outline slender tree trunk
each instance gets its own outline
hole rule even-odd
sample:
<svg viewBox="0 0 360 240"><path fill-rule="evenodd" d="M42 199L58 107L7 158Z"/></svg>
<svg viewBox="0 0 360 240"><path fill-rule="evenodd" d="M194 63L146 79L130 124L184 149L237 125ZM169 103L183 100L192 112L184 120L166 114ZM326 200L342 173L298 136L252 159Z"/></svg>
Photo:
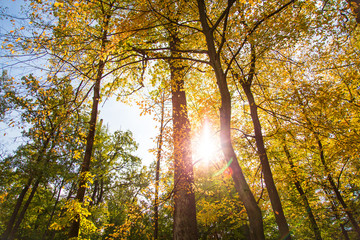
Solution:
<svg viewBox="0 0 360 240"><path fill-rule="evenodd" d="M100 181L100 187L99 194L97 200L97 205L102 202L102 199L104 191L104 181L102 178Z"/></svg>
<svg viewBox="0 0 360 240"><path fill-rule="evenodd" d="M13 232L13 230L17 215L19 211L24 200L26 194L31 185L33 180L33 176L30 176L28 181L19 196L13 212L11 217L7 225L7 227L1 238L3 240L8 240ZM42 161L44 153L45 153L48 146L50 142L50 139L53 137L54 131L51 131L50 134L43 143L43 144L40 151L39 150L38 156L36 160L36 163L40 163ZM50 159L48 156L47 161L47 163Z"/></svg>
<svg viewBox="0 0 360 240"><path fill-rule="evenodd" d="M298 192L299 193L304 205L310 221L311 227L314 233L315 239L318 240L322 240L321 233L320 229L319 228L314 215L311 208L307 197L302 187L298 178L298 175L295 169L296 169L289 151L284 140L284 143L283 148L290 166L290 168L292 172L295 179L294 183L296 188Z"/></svg>
<svg viewBox="0 0 360 240"><path fill-rule="evenodd" d="M250 108L250 113L252 120L254 128L255 138L257 148L257 152L259 156L262 168L264 179L269 196L272 207L275 217L276 222L279 228L281 239L291 239L289 228L284 214L280 198L274 182L267 154L261 129L261 125L258 114L257 110L257 106L251 89L252 82L255 74L256 53L254 48L251 44L251 63L249 73L247 78L245 78L241 81L241 85L246 95Z"/></svg>
<svg viewBox="0 0 360 240"><path fill-rule="evenodd" d="M242 202L243 202L249 218L251 239L265 239L263 227L263 224L261 211L246 181L245 177L239 164L231 142L231 98L227 83L226 76L222 68L220 60L220 54L216 52L215 41L213 34L214 29L210 28L207 20L206 9L204 0L197 0L198 4L198 9L203 32L205 36L207 45L208 54L210 59L210 63L214 69L221 97L220 120L220 135L222 148L226 161L230 163L230 168L232 171L232 177L234 181L236 189ZM229 9L235 1L229 1L227 9Z"/></svg>
<svg viewBox="0 0 360 240"><path fill-rule="evenodd" d="M27 182L20 194L18 198L14 209L11 217L8 223L7 222L7 227L1 238L3 240L8 240L8 238L11 232L12 232L13 226L15 222L17 215L20 209L25 196L32 182L33 178L31 177L30 177Z"/></svg>
<svg viewBox="0 0 360 240"><path fill-rule="evenodd" d="M183 61L175 58L180 57L178 52L172 50L179 49L180 44L180 40L177 35L177 29L170 32L170 36L171 60L169 61L171 76L171 83L173 116L174 166L174 221L173 240L194 240L198 239L198 234L196 216L196 209L194 187L194 181L192 157L191 147L190 124L188 117L186 97L184 87L184 80L186 72L185 65Z"/></svg>
<svg viewBox="0 0 360 240"><path fill-rule="evenodd" d="M90 206L92 206L96 204L96 196L98 192L99 182L97 178L94 182L94 187L93 192L91 197L92 201L91 200Z"/></svg>
<svg viewBox="0 0 360 240"><path fill-rule="evenodd" d="M83 203L86 190L85 185L87 180L84 178L84 174L90 171L90 165L95 136L98 111L98 106L100 99L100 87L104 69L105 65L105 61L104 56L101 56L98 65L97 73L94 86L93 93L93 100L92 105L91 116L89 124L89 129L86 141L86 147L84 157L81 168L80 175L79 185L75 199L77 202ZM104 19L103 26L103 32L101 46L101 53L105 52L105 48L107 40L107 30L111 15L106 15ZM76 216L71 225L69 233L69 238L78 237L80 225L80 217Z"/></svg>
<svg viewBox="0 0 360 240"><path fill-rule="evenodd" d="M339 201L342 206L344 212L345 212L349 219L353 227L353 230L357 233L358 237L359 240L360 238L360 228L356 220L344 199L343 198L331 175L330 171L325 161L325 156L323 146L321 141L317 133L314 133L318 146L320 158L320 160L325 169L326 175L327 173L327 179L329 182L331 187L334 192L337 199Z"/></svg>
<svg viewBox="0 0 360 240"><path fill-rule="evenodd" d="M47 235L48 237L49 228L51 223L56 210L57 205L58 205L62 189L63 185L64 187L64 181L65 183L64 179L63 179L59 187L59 188L55 203L52 210L48 221L46 226L45 231L42 237L42 239L46 239Z"/></svg>
<svg viewBox="0 0 360 240"><path fill-rule="evenodd" d="M345 224L341 223L342 222L341 218L338 213L339 212L336 205L335 205L333 200L334 198L334 196L330 193L331 191L327 186L323 186L326 187L322 189L324 190L326 196L328 199L331 205L331 209L333 212L335 217L339 222L339 226L341 231L343 235L345 240L350 240L347 230L345 228ZM335 239L339 238L338 237L338 235L336 235L332 237Z"/></svg>
<svg viewBox="0 0 360 240"><path fill-rule="evenodd" d="M160 132L158 140L157 153L156 168L155 185L155 189L154 210L154 239L157 240L158 238L158 230L159 232L158 225L159 215L158 211L159 201L159 191L160 171L160 167L161 155L163 140L164 120L164 110L165 112L164 105L164 93L162 93L161 106Z"/></svg>
<svg viewBox="0 0 360 240"><path fill-rule="evenodd" d="M31 192L21 211L13 228L10 234L8 239L11 240L13 240L15 237L22 221L24 218L26 212L37 190L38 186L39 185L41 176L40 176L33 185L32 188Z"/></svg>
<svg viewBox="0 0 360 240"><path fill-rule="evenodd" d="M85 173L90 171L90 166L93 146L94 142L96 121L98 112L98 105L100 97L100 85L102 73L104 65L104 61L100 59L99 65L98 76L99 76L96 80L94 88L94 94L91 115L89 131L87 136L87 140L85 153L80 173L80 178L79 185L75 199L81 203L83 202L86 190L85 186L86 182L84 175ZM74 237L78 237L78 233L80 226L80 220L78 215L72 223L69 234L70 238Z"/></svg>

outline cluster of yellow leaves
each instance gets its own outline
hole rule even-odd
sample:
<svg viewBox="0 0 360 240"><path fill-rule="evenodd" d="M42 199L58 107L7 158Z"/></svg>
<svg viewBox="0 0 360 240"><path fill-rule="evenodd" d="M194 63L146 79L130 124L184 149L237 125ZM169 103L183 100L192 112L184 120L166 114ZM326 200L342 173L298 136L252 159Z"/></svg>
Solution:
<svg viewBox="0 0 360 240"><path fill-rule="evenodd" d="M79 218L80 222L80 230L79 235L80 237L77 239L86 239L82 237L81 236L88 235L92 233L96 232L97 229L93 222L87 218L91 215L91 214L88 208L89 203L91 199L88 198L90 197L84 197L86 198L84 202L84 204L82 204L77 201L73 199L67 201L63 208L65 210L65 216L60 218L57 222L52 223L50 227L51 230L56 230L56 231L64 229L66 226L74 220L78 218Z"/></svg>
<svg viewBox="0 0 360 240"><path fill-rule="evenodd" d="M0 194L0 203L1 203L5 202L6 198L6 196L9 194L6 192L4 192Z"/></svg>

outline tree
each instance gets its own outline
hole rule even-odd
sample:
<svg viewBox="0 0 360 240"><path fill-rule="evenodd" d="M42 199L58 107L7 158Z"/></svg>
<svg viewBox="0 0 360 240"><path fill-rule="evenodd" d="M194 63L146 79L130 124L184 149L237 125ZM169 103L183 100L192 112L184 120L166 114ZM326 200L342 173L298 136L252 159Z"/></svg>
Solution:
<svg viewBox="0 0 360 240"><path fill-rule="evenodd" d="M22 109L21 117L23 122L29 123L31 127L22 134L29 139L29 143L24 146L20 146L13 160L14 167L18 168L19 173L25 181L24 186L20 192L5 231L2 235L2 239L14 239L32 200L39 186L43 181L48 180L45 176L45 169L52 169L56 163L58 157L58 151L71 137L66 136L64 129L67 129L73 119L70 113L75 110L71 98L72 86L68 84L58 85L63 79L54 78L47 80L53 84L48 87L42 86L36 78L30 75L22 78L18 91L23 86L26 90L22 93L17 93L10 88L7 92L6 98L17 108ZM32 98L27 98L28 93ZM30 195L26 194L31 190Z"/></svg>
<svg viewBox="0 0 360 240"><path fill-rule="evenodd" d="M249 187L245 179L245 177L239 164L235 153L231 143L230 123L231 121L231 97L227 85L226 74L223 69L220 57L221 53L222 43L217 51L215 44L215 40L213 34L220 22L224 21L224 30L226 29L227 17L228 19L230 9L234 3L234 1L229 1L226 8L217 20L214 26L210 27L207 18L205 2L201 0L199 0L198 5L200 20L202 26L203 32L205 36L210 60L210 64L214 69L221 97L220 119L221 131L221 138L223 151L226 158L229 163L232 170L232 176L234 180L236 188L243 202L248 214L250 223L250 232L253 239L265 239L262 220L261 212ZM222 41L226 40L224 37Z"/></svg>

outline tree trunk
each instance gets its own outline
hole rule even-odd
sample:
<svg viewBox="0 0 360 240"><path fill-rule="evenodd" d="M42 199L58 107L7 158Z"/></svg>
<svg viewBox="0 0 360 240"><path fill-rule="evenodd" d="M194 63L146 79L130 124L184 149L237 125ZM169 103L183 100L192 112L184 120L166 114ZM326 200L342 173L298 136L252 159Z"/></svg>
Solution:
<svg viewBox="0 0 360 240"><path fill-rule="evenodd" d="M28 181L21 192L18 198L14 209L11 217L7 225L6 229L1 238L3 240L8 240L9 236L12 231L17 215L20 209L25 196L32 182L33 178L31 176L28 180Z"/></svg>
<svg viewBox="0 0 360 240"><path fill-rule="evenodd" d="M171 77L171 83L173 115L173 128L174 162L174 219L173 240L193 240L198 239L198 234L196 216L196 211L194 187L194 181L192 157L191 147L190 124L188 117L186 98L184 87L184 80L186 72L184 61L178 59L179 53L175 51L171 51L171 60L169 61ZM170 32L170 48L173 50L179 49L180 44L180 40L177 35L177 28L172 32Z"/></svg>
<svg viewBox="0 0 360 240"><path fill-rule="evenodd" d="M267 154L261 129L261 125L258 114L257 110L257 106L251 89L252 82L255 75L256 52L253 45L251 45L251 63L249 72L248 77L243 79L240 83L246 95L250 108L250 113L252 120L254 129L257 152L259 156L262 168L264 179L270 200L275 217L276 222L279 228L281 239L291 239L289 228L284 214L280 198L274 182Z"/></svg>
<svg viewBox="0 0 360 240"><path fill-rule="evenodd" d="M242 86L247 98L250 108L250 113L252 120L254 128L256 145L262 168L264 179L269 196L272 207L279 230L282 239L289 239L291 238L288 225L285 217L279 195L274 182L269 162L264 144L263 135L262 136L261 126L257 111L257 106L254 99L251 89L251 85L246 83L242 83Z"/></svg>
<svg viewBox="0 0 360 240"><path fill-rule="evenodd" d="M16 222L10 234L8 239L11 240L13 240L15 237L22 221L24 218L26 212L35 194L39 184L41 176L40 176L33 185L32 190L20 213Z"/></svg>
<svg viewBox="0 0 360 240"><path fill-rule="evenodd" d="M91 198L92 201L90 202L90 206L96 205L96 196L98 193L98 189L99 185L98 176L95 178L97 178L94 182L94 187L93 192Z"/></svg>
<svg viewBox="0 0 360 240"><path fill-rule="evenodd" d="M345 240L350 240L347 230L345 228L345 224L341 223L342 222L341 218L338 213L339 212L336 205L334 204L333 200L334 198L332 194L330 192L332 191L326 186L324 186L323 190L331 205L331 209L333 212L335 217L339 222L340 229L343 235ZM338 235L333 236L334 239L338 239Z"/></svg>
<svg viewBox="0 0 360 240"><path fill-rule="evenodd" d="M84 178L84 174L90 171L90 166L93 147L94 143L98 110L98 106L100 99L100 87L104 69L105 65L105 60L103 56L101 56L99 62L93 92L93 100L92 105L91 116L89 124L89 129L86 141L86 147L83 162L81 167L79 185L75 199L77 201L81 203L83 202L86 190L85 185L87 180ZM104 19L103 26L103 33L101 41L101 53L104 53L107 40L107 30L111 15L106 15ZM79 216L76 216L71 225L69 233L69 238L78 237L79 230L80 226L80 220Z"/></svg>
<svg viewBox="0 0 360 240"><path fill-rule="evenodd" d="M7 227L1 238L2 240L6 240L10 239L11 235L13 235L14 230L13 230L16 218L19 211L24 200L26 194L32 183L33 179L33 177L31 176L20 194L11 217L7 225ZM49 135L43 143L43 144L40 151L39 150L38 156L36 160L36 163L40 163L42 161L44 153L45 153L48 146L50 142L50 139L53 137L54 131L51 131ZM47 161L47 163L50 159L48 155Z"/></svg>
<svg viewBox="0 0 360 240"><path fill-rule="evenodd" d="M63 179L59 187L59 188L55 203L52 210L48 221L46 226L45 231L42 237L42 239L46 239L47 235L48 237L49 228L51 224L52 220L56 210L56 208L59 202L62 189L63 185L64 187L65 180Z"/></svg>
<svg viewBox="0 0 360 240"><path fill-rule="evenodd" d="M348 217L353 227L353 230L357 233L358 237L359 240L360 238L360 228L356 220L348 206L342 196L332 177L329 169L325 161L325 156L323 146L321 141L317 133L314 133L318 146L320 158L321 162L325 169L325 171L327 175L327 179L329 182L331 187L334 192L337 199L340 203L342 206L344 211Z"/></svg>
<svg viewBox="0 0 360 240"><path fill-rule="evenodd" d="M155 189L154 210L154 239L157 240L158 238L158 230L159 232L158 225L159 215L158 211L159 201L159 191L160 171L160 167L161 155L163 139L164 121L164 110L165 112L164 105L164 93L162 93L161 112L160 127L160 131L158 140L157 153L156 168L155 185Z"/></svg>
<svg viewBox="0 0 360 240"><path fill-rule="evenodd" d="M227 84L226 76L222 68L220 60L220 54L216 52L215 41L213 34L214 29L211 29L207 21L206 9L204 0L197 0L198 4L198 9L203 32L205 36L210 63L214 69L221 97L220 120L220 130L221 146L227 162L230 163L230 168L232 173L232 177L237 191L242 202L243 202L249 218L251 239L265 239L263 227L263 224L261 211L257 204L255 199L246 181L245 177L239 164L231 142L231 99L230 93ZM228 1L228 10L234 2L234 1Z"/></svg>
<svg viewBox="0 0 360 240"><path fill-rule="evenodd" d="M100 97L100 86L101 78L104 66L104 61L100 60L99 64L98 75L99 76L96 80L94 87L94 94L92 107L89 131L87 137L86 148L84 157L80 173L79 185L75 199L81 203L83 202L86 190L85 186L86 182L84 175L85 173L90 171L90 166L93 146L94 142L95 134L96 123L98 111L98 105ZM78 233L80 226L80 220L78 215L72 223L69 234L69 238L78 237Z"/></svg>
<svg viewBox="0 0 360 240"><path fill-rule="evenodd" d="M314 233L315 237L316 240L322 240L321 233L313 213L306 195L299 181L295 166L293 162L289 151L284 140L284 143L283 148L290 166L291 171L295 177L294 176L295 180L294 183L296 188L298 192L299 193L304 205L310 221L311 227Z"/></svg>
<svg viewBox="0 0 360 240"><path fill-rule="evenodd" d="M102 202L102 199L104 191L104 181L102 178L100 181L100 189L97 200L97 205Z"/></svg>

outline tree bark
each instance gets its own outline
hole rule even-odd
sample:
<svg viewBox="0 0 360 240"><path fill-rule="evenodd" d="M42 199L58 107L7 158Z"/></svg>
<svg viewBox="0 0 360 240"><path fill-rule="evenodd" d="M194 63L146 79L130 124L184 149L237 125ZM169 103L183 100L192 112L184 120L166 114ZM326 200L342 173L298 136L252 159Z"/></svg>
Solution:
<svg viewBox="0 0 360 240"><path fill-rule="evenodd" d="M264 179L269 196L272 207L279 230L282 239L289 239L291 238L289 229L283 210L279 195L274 182L269 162L264 144L263 135L262 136L261 126L257 111L257 106L254 99L251 89L251 85L249 84L242 83L243 89L247 97L250 108L250 113L252 120L254 128L256 145L262 168Z"/></svg>
<svg viewBox="0 0 360 240"><path fill-rule="evenodd" d="M35 194L39 184L41 176L40 176L33 185L32 188L31 192L21 211L15 224L10 234L8 239L11 240L13 240L14 239L22 221L24 218L26 212Z"/></svg>
<svg viewBox="0 0 360 240"><path fill-rule="evenodd" d="M158 225L159 215L158 211L159 203L159 189L160 173L160 169L161 155L163 140L164 120L164 110L165 112L164 105L164 93L162 93L161 108L160 130L158 141L157 151L156 166L155 187L154 211L154 239L157 240L158 238L158 231L159 233Z"/></svg>
<svg viewBox="0 0 360 240"><path fill-rule="evenodd" d="M13 226L15 222L17 215L20 209L25 196L32 182L33 178L31 177L30 177L27 182L20 194L18 198L14 209L11 217L8 223L7 222L7 227L1 238L3 240L8 240L9 237L11 232L12 232Z"/></svg>
<svg viewBox="0 0 360 240"><path fill-rule="evenodd" d="M261 125L258 114L257 110L257 106L252 92L251 87L255 72L256 53L253 45L251 45L251 63L249 73L247 78L245 78L240 82L243 89L247 98L250 108L250 113L252 120L254 129L257 152L259 156L262 168L264 179L269 196L272 207L275 217L276 222L279 228L281 239L291 239L289 228L284 214L280 198L274 182L267 154L261 129Z"/></svg>
<svg viewBox="0 0 360 240"><path fill-rule="evenodd" d="M347 204L343 198L331 175L330 171L325 161L325 156L323 146L321 141L317 133L314 133L318 146L320 158L320 160L324 168L327 175L327 179L329 182L331 187L334 192L337 199L343 207L343 211L345 212L349 219L353 227L353 230L357 233L358 237L359 240L360 238L360 228L355 218L352 213Z"/></svg>
<svg viewBox="0 0 360 240"><path fill-rule="evenodd" d="M313 230L314 234L316 240L322 240L321 233L320 229L319 228L314 215L311 208L307 197L302 187L297 174L296 169L289 151L286 145L284 139L284 143L283 148L285 153L292 172L295 177L295 179L294 183L297 190L302 200L309 218L312 230Z"/></svg>
<svg viewBox="0 0 360 240"><path fill-rule="evenodd" d="M23 202L26 194L31 185L34 178L31 175L28 180L28 181L23 189L20 194L11 217L7 225L7 227L5 231L1 237L2 240L6 240L10 239L11 235L13 235L17 233L13 230L16 219L16 218ZM52 130L49 135L43 143L41 149L38 154L36 161L36 163L40 163L42 160L44 156L44 154L49 145L50 141L54 134L54 131ZM50 161L50 157L48 155L47 162ZM42 174L41 172L40 175Z"/></svg>
<svg viewBox="0 0 360 240"><path fill-rule="evenodd" d="M265 239L263 227L263 224L261 211L246 181L245 177L239 164L231 142L231 98L227 83L226 76L222 68L220 58L220 54L216 52L215 41L213 34L214 29L210 27L207 21L206 7L205 6L204 0L197 0L199 13L203 34L205 35L210 63L214 70L221 97L220 120L220 136L222 149L226 160L230 165L233 180L237 191L242 202L243 202L249 218L251 239ZM235 1L229 1L227 7L228 11L229 9Z"/></svg>
<svg viewBox="0 0 360 240"><path fill-rule="evenodd" d="M93 93L93 100L92 105L91 116L89 124L89 129L86 142L86 147L84 157L81 168L80 175L79 185L75 199L77 201L83 203L86 190L85 186L86 182L84 175L85 173L90 171L90 165L95 136L98 111L98 106L100 99L100 87L104 69L105 65L105 60L103 56L101 56L98 64L97 73L94 86ZM106 43L107 41L107 29L110 21L111 15L105 15L103 29L103 33L101 41L101 53L105 52ZM80 219L78 215L73 221L70 228L69 234L69 238L79 237L78 236L80 225Z"/></svg>
<svg viewBox="0 0 360 240"><path fill-rule="evenodd" d="M174 219L173 240L193 240L198 239L198 234L196 216L196 209L194 187L194 181L192 157L191 147L190 124L188 117L186 97L184 87L184 80L186 72L184 61L178 59L179 53L173 50L179 49L180 45L180 40L177 35L177 29L170 31L171 61L169 61L171 77L173 124L174 166Z"/></svg>

